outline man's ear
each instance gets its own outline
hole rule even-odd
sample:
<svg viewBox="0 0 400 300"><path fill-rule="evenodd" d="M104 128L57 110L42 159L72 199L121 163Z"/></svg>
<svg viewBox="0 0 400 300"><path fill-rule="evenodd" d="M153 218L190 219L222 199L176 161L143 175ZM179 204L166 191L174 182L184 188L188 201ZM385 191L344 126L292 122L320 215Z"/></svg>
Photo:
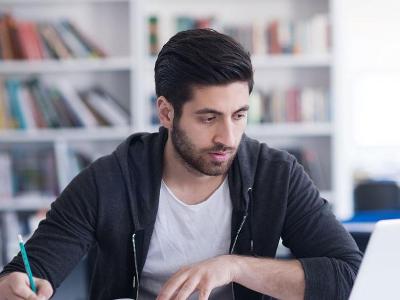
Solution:
<svg viewBox="0 0 400 300"><path fill-rule="evenodd" d="M161 96L157 98L157 104L158 114L161 125L168 129L171 129L172 127L174 115L174 110L171 104L164 96Z"/></svg>

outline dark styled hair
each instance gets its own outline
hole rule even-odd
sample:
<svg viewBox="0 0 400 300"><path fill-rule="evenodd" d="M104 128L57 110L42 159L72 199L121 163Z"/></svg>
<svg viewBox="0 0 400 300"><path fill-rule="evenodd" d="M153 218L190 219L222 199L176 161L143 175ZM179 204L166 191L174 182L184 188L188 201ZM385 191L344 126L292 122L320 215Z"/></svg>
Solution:
<svg viewBox="0 0 400 300"><path fill-rule="evenodd" d="M211 29L195 29L180 32L175 35L164 45L159 54L155 64L155 85L157 97L163 96L171 103L174 108L176 117L179 118L181 114L183 104L191 99L192 95L192 88L196 86L219 85L223 85L239 81L247 81L250 95L253 88L253 70L249 53L238 43L230 37Z"/></svg>

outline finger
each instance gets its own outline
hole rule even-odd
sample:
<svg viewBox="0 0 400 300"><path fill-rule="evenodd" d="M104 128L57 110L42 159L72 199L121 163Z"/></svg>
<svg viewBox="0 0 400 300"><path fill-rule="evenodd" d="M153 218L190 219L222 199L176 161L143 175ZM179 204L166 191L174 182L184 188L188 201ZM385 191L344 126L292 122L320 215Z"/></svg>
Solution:
<svg viewBox="0 0 400 300"><path fill-rule="evenodd" d="M44 300L46 299L42 297L44 296L39 296L35 294L34 294L28 298L25 299L30 300Z"/></svg>
<svg viewBox="0 0 400 300"><path fill-rule="evenodd" d="M12 295L11 294L12 298L10 298L10 295L6 295L6 298L3 299L9 300L7 299L18 300L26 300L26 298L19 297L19 296Z"/></svg>
<svg viewBox="0 0 400 300"><path fill-rule="evenodd" d="M177 295L176 300L185 300L195 291L198 286L199 282L199 280L194 278L191 278L183 283L183 284L179 289L179 291Z"/></svg>
<svg viewBox="0 0 400 300"><path fill-rule="evenodd" d="M37 286L38 290L37 295L40 296L45 297L42 299L48 299L52 296L53 292L53 289L50 283L46 280L42 279L38 279L37 282Z"/></svg>
<svg viewBox="0 0 400 300"><path fill-rule="evenodd" d="M175 295L180 286L185 282L187 278L187 274L186 273L178 272L169 279L164 285L161 289L158 296L156 300L165 300L172 299L173 295Z"/></svg>
<svg viewBox="0 0 400 300"><path fill-rule="evenodd" d="M10 287L14 297L15 296L19 297L23 299L27 299L33 295L34 297L35 295L35 294L31 289L29 285L29 281L24 280L20 281L21 280L15 280L15 282L12 282L10 286Z"/></svg>

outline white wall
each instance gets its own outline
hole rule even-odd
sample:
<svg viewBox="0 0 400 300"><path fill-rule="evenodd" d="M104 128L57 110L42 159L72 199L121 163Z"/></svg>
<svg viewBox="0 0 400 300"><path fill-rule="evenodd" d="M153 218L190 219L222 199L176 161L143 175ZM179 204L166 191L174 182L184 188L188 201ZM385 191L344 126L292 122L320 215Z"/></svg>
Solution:
<svg viewBox="0 0 400 300"><path fill-rule="evenodd" d="M334 0L332 3L335 28L334 42L337 60L335 64L334 77L338 103L336 111L338 137L340 141L336 152L337 160L336 180L341 182L338 193L337 212L340 217L349 216L352 212L352 178L354 170L363 170L377 176L392 175L398 173L400 162L400 135L398 131L400 127L400 17L400 0Z"/></svg>

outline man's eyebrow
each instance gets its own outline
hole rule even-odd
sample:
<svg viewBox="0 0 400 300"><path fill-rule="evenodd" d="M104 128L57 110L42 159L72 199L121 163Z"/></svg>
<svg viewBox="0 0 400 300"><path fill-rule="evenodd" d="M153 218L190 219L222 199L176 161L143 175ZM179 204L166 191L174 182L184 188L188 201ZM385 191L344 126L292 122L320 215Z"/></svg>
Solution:
<svg viewBox="0 0 400 300"><path fill-rule="evenodd" d="M199 115L202 114L213 114L222 115L223 113L214 109L208 108L205 108L198 110L194 113Z"/></svg>
<svg viewBox="0 0 400 300"><path fill-rule="evenodd" d="M204 108L195 112L195 114L199 115L202 114L210 114L223 115L223 113L214 109L208 108ZM233 112L236 113L243 111L248 111L250 106L246 105Z"/></svg>
<svg viewBox="0 0 400 300"><path fill-rule="evenodd" d="M242 107L234 112L235 113L247 111L249 110L249 105L246 105Z"/></svg>

